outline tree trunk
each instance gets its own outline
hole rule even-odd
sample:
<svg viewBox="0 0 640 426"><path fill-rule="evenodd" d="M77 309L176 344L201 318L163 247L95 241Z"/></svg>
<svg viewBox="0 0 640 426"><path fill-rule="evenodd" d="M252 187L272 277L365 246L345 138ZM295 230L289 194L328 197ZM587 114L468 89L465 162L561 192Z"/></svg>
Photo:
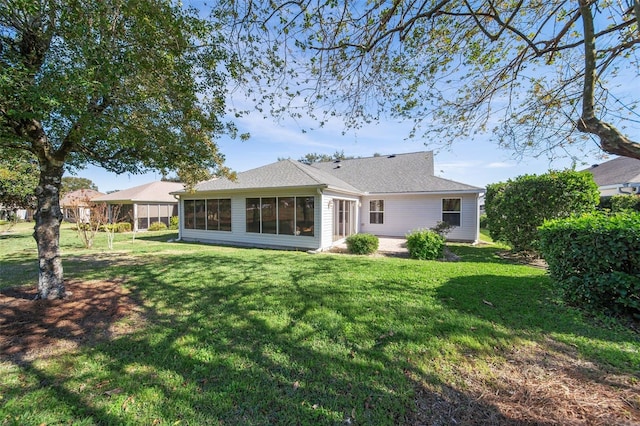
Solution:
<svg viewBox="0 0 640 426"><path fill-rule="evenodd" d="M41 162L39 183L35 191L37 198L37 208L35 216L35 228L34 237L37 243L39 263L38 298L43 299L55 299L65 297L65 289L63 277L63 270L59 247L60 227L63 216L61 211L59 194L62 176L64 171L63 167L49 164L45 164Z"/></svg>

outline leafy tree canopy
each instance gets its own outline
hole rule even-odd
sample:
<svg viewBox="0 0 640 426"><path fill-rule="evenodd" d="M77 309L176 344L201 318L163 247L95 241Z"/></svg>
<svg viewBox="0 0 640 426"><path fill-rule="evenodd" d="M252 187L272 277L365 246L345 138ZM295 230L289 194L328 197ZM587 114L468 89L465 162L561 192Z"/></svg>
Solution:
<svg viewBox="0 0 640 426"><path fill-rule="evenodd" d="M0 155L0 204L4 209L35 208L36 202L34 191L38 181L37 165L34 158L28 155L18 156L10 156Z"/></svg>
<svg viewBox="0 0 640 426"><path fill-rule="evenodd" d="M90 189L98 191L98 187L91 179L79 177L71 176L64 176L61 181L61 197L65 194L76 190L83 189Z"/></svg>
<svg viewBox="0 0 640 426"><path fill-rule="evenodd" d="M630 85L640 72L637 53L640 42L640 1L601 2L593 0L505 1L488 0L468 1L438 0L367 2L350 0L317 2L308 0L292 1L227 1L234 12L235 38L247 59L247 65L256 75L250 96L263 100L277 116L288 110L295 115L307 106L321 123L335 115L344 115L348 126L356 127L384 116L412 120L415 124L412 135L424 136L426 140L449 143L458 138L471 137L476 133L492 132L498 143L522 153L560 155L574 145L597 146L608 153L640 158L640 144L632 139L640 134L639 89ZM279 95L284 95L285 103L279 102Z"/></svg>
<svg viewBox="0 0 640 426"><path fill-rule="evenodd" d="M184 176L194 181L211 172L224 173L223 157L218 151L214 138L225 132L235 135L235 127L219 119L224 115L227 84L239 71L235 57L223 48L224 38L216 21L200 19L198 10L184 8L181 3L168 0L7 0L0 4L0 149L17 156L27 153L37 160L39 180L35 190L38 202L34 235L38 244L40 272L38 288L41 297L63 297L64 289L58 243L61 214L59 203L62 174L68 169L74 170L92 164L116 173L140 173L153 168L162 172L185 170Z"/></svg>
<svg viewBox="0 0 640 426"><path fill-rule="evenodd" d="M304 164L311 164L319 162L326 162L330 161L350 159L355 158L352 156L346 156L343 150L339 151L335 151L332 155L327 154L315 153L308 153L296 160ZM279 161L285 158L278 158Z"/></svg>

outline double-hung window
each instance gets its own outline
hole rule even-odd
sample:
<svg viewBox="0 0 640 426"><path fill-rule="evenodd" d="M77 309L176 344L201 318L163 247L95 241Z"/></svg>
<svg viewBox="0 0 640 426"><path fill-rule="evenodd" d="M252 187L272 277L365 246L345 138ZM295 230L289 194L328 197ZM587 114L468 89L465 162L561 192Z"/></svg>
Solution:
<svg viewBox="0 0 640 426"><path fill-rule="evenodd" d="M384 200L371 200L370 203L369 210L370 220L370 224L384 224Z"/></svg>
<svg viewBox="0 0 640 426"><path fill-rule="evenodd" d="M461 198L446 198L442 200L442 221L452 226L461 226Z"/></svg>

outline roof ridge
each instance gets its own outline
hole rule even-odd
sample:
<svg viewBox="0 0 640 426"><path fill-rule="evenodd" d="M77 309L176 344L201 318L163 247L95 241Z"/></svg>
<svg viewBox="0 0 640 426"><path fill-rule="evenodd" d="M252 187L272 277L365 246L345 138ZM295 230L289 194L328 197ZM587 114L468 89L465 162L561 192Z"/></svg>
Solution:
<svg viewBox="0 0 640 426"><path fill-rule="evenodd" d="M374 155L363 157L359 157L340 159L334 159L326 161L319 161L311 164L333 163L336 162L353 161L364 160L378 158L385 158L403 156L409 155L424 154L429 154L433 156L433 150L428 150L426 151L420 151L401 153L392 153L386 154Z"/></svg>
<svg viewBox="0 0 640 426"><path fill-rule="evenodd" d="M335 180L342 184L352 188L356 190L361 191L361 190L352 184L331 173L325 171L315 167L311 165L308 165L296 160L286 159L291 162L301 171L314 180L320 184L328 184L327 179Z"/></svg>

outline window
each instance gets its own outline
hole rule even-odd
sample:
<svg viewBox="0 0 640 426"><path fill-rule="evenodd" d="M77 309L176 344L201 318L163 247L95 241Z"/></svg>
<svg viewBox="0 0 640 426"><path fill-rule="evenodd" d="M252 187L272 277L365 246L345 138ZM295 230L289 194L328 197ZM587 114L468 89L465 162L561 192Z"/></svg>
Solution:
<svg viewBox="0 0 640 426"><path fill-rule="evenodd" d="M315 214L314 205L314 197L296 197L296 235L309 236L314 236L314 218Z"/></svg>
<svg viewBox="0 0 640 426"><path fill-rule="evenodd" d="M296 214L295 201L295 197L280 197L278 200L278 228L279 234L290 235L296 235L295 222Z"/></svg>
<svg viewBox="0 0 640 426"><path fill-rule="evenodd" d="M246 198L246 232L251 233L261 233L260 218L260 198Z"/></svg>
<svg viewBox="0 0 640 426"><path fill-rule="evenodd" d="M231 199L201 199L197 200L184 200L184 229L193 229L213 231L231 231Z"/></svg>
<svg viewBox="0 0 640 426"><path fill-rule="evenodd" d="M277 218L276 197L270 198L261 198L261 211L262 229L262 233L277 234Z"/></svg>
<svg viewBox="0 0 640 426"><path fill-rule="evenodd" d="M231 231L231 199L208 199L206 202L207 222L206 229L208 230Z"/></svg>
<svg viewBox="0 0 640 426"><path fill-rule="evenodd" d="M452 226L461 226L461 198L452 198L450 199L442 199L442 221Z"/></svg>
<svg viewBox="0 0 640 426"><path fill-rule="evenodd" d="M195 229L195 200L184 200L184 225L185 229Z"/></svg>
<svg viewBox="0 0 640 426"><path fill-rule="evenodd" d="M370 224L384 224L384 200L371 200L369 209L370 213Z"/></svg>
<svg viewBox="0 0 640 426"><path fill-rule="evenodd" d="M206 230L206 205L205 200L195 200L195 229Z"/></svg>
<svg viewBox="0 0 640 426"><path fill-rule="evenodd" d="M263 233L268 234L291 235L314 236L314 219L315 221L314 197L267 197L263 198L246 198L246 232L251 233Z"/></svg>

